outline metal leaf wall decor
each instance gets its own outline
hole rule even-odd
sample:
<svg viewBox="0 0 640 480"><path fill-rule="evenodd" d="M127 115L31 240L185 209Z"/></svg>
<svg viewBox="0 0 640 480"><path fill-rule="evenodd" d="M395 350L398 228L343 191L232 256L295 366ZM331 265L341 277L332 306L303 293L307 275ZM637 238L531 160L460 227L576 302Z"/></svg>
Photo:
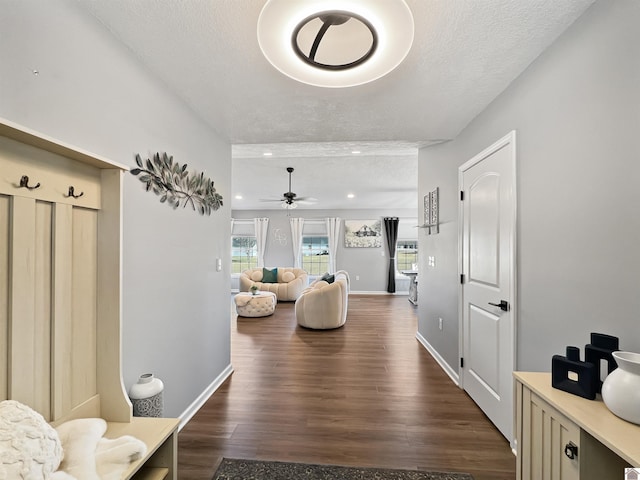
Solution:
<svg viewBox="0 0 640 480"><path fill-rule="evenodd" d="M146 192L151 190L160 197L160 203L166 203L175 209L181 205L185 207L190 205L202 215L210 215L212 211L218 210L223 204L223 197L217 192L211 179L204 177L204 173L190 173L187 169L187 164L181 165L166 153L156 153L153 158L144 160L137 153L135 159L138 168L131 169L131 174L138 176L139 180L145 184Z"/></svg>

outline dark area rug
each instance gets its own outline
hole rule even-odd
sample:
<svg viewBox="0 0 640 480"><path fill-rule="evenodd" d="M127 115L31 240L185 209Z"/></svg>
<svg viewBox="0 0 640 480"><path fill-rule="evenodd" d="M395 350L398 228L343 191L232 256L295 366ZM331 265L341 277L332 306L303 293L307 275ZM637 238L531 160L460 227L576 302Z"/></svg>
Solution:
<svg viewBox="0 0 640 480"><path fill-rule="evenodd" d="M327 465L321 465L281 462L232 459L224 458L217 470L212 480L474 480L470 474L460 473L428 472L424 471L347 467Z"/></svg>

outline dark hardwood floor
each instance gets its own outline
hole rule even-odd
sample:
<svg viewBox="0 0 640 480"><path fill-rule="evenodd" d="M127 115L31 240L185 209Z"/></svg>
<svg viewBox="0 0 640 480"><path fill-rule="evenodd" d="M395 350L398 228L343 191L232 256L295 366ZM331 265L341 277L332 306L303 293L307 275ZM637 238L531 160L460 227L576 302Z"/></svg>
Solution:
<svg viewBox="0 0 640 480"><path fill-rule="evenodd" d="M337 330L321 331L306 330L296 325L293 303L279 303L273 316L256 319L232 319L232 361L234 372L179 434L179 479L210 480L223 457L359 466L465 472L473 474L476 480L515 480L515 459L507 442L468 396L453 383L416 339L416 310L405 297L381 295L350 295L347 325Z"/></svg>

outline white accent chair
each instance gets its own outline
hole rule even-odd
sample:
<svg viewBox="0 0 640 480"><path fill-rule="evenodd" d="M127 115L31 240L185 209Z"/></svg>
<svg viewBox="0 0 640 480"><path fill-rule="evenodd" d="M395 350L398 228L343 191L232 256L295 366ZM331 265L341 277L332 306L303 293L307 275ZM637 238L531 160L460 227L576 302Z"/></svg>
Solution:
<svg viewBox="0 0 640 480"><path fill-rule="evenodd" d="M348 272L340 270L334 274L334 280L331 284L321 279L313 282L305 289L297 300L295 306L295 310L297 322L300 326L312 329L332 329L342 327L346 322L350 282Z"/></svg>

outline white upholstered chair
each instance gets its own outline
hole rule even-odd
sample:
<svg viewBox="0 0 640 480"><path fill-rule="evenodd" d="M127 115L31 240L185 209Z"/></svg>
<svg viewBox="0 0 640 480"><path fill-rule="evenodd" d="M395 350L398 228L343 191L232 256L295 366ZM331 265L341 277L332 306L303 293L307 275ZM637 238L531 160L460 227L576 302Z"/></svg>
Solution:
<svg viewBox="0 0 640 480"><path fill-rule="evenodd" d="M334 280L331 284L321 279L314 281L302 293L297 300L295 306L296 319L300 326L313 329L331 329L343 326L346 322L348 303L348 297L350 285L349 277L347 271L339 271L334 274Z"/></svg>

